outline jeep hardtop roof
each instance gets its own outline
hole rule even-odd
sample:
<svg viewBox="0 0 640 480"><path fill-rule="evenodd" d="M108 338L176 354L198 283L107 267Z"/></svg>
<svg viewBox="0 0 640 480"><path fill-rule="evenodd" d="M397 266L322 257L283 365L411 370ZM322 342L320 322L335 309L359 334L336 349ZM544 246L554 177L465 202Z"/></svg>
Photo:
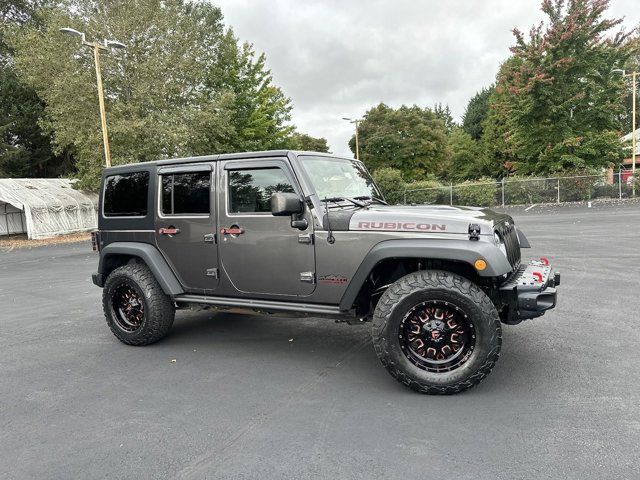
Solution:
<svg viewBox="0 0 640 480"><path fill-rule="evenodd" d="M308 155L319 156L349 160L355 159L340 155L327 153L308 151L284 150L269 150L267 151L259 151L209 155L166 159L120 165L110 167L104 170L110 173L124 172L134 170L139 170L141 166L157 166L183 164L188 164L200 162L220 161L229 160L249 160L257 158L282 157Z"/></svg>

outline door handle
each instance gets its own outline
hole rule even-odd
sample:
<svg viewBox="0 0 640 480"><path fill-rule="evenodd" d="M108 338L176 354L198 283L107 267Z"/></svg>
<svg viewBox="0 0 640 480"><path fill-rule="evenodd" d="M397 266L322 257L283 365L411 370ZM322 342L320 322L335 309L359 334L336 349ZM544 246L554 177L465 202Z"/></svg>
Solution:
<svg viewBox="0 0 640 480"><path fill-rule="evenodd" d="M180 229L174 227L170 227L168 228L160 228L158 231L159 234L166 235L175 235L180 233Z"/></svg>
<svg viewBox="0 0 640 480"><path fill-rule="evenodd" d="M240 227L231 227L229 228L221 228L220 232L224 235L230 234L228 235L237 235L242 234L244 233L244 229Z"/></svg>

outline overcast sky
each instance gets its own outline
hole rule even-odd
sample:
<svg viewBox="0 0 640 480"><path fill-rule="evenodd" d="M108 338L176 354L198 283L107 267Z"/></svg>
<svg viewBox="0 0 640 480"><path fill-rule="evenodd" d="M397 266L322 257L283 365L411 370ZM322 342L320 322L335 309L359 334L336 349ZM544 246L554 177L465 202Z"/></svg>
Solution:
<svg viewBox="0 0 640 480"><path fill-rule="evenodd" d="M212 0L222 8L226 24L232 26L240 39L253 43L257 52L265 52L276 83L293 101L293 121L303 133L328 138L331 152L349 153L348 143L354 128L341 117L360 117L372 106L380 102L396 107L404 103L430 107L437 102L447 103L458 120L463 113L469 98L479 90L492 83L500 63L508 56L513 40L511 29L517 27L524 31L543 19L539 0L315 0ZM612 0L609 16L626 17L625 26L631 28L640 22L639 0Z"/></svg>

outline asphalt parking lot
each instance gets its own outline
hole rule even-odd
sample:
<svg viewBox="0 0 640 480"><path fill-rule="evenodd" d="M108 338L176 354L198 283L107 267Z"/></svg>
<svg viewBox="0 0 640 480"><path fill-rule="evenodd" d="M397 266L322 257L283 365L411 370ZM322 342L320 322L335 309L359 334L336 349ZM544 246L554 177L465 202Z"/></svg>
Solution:
<svg viewBox="0 0 640 480"><path fill-rule="evenodd" d="M442 478L471 479L638 479L640 462L640 204L510 211L534 247L523 256L549 256L563 275L558 308L543 318L504 328L502 355L492 374L476 388L454 397L421 396L396 383L379 364L369 340L369 325L350 326L319 319L270 318L202 312L179 312L170 337L155 345L142 348L124 346L113 337L102 318L100 292L89 280L98 260L88 244L59 245L0 253L0 478L147 478L304 479Z"/></svg>

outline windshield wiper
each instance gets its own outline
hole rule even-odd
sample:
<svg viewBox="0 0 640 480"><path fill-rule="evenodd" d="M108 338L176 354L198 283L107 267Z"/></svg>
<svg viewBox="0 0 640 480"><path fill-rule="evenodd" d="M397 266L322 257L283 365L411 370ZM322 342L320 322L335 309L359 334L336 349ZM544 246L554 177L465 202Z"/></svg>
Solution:
<svg viewBox="0 0 640 480"><path fill-rule="evenodd" d="M377 202L383 205L387 205L389 204L385 201L377 197L373 196L356 196L358 197L353 197L353 199L358 200L368 200Z"/></svg>
<svg viewBox="0 0 640 480"><path fill-rule="evenodd" d="M337 196L335 197L324 198L324 202L330 202L335 203L339 205L341 201L347 201L360 208L363 208L367 206L367 205L358 201L359 199L358 197L350 198L351 197Z"/></svg>

